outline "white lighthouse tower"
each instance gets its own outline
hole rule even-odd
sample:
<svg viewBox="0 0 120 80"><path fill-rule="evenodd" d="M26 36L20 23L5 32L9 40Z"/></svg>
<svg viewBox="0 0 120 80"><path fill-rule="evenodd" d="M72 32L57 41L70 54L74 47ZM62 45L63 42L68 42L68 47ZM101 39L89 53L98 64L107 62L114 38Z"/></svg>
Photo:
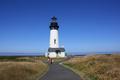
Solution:
<svg viewBox="0 0 120 80"><path fill-rule="evenodd" d="M65 57L65 49L61 47L59 47L59 40L58 31L59 27L57 21L56 22L57 18L55 17L50 18L52 19L51 23L50 24L50 28L49 26L50 30L50 41L49 45L50 43L48 51L48 56L52 58L59 57Z"/></svg>

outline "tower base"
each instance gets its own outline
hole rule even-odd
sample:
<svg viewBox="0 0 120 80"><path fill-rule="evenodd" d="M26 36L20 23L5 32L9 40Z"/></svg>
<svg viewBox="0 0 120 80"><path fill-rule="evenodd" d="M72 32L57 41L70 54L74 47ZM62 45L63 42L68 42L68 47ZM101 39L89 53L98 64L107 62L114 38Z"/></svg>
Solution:
<svg viewBox="0 0 120 80"><path fill-rule="evenodd" d="M60 58L66 57L65 49L63 48L49 48L48 51L48 57L53 58L62 57Z"/></svg>

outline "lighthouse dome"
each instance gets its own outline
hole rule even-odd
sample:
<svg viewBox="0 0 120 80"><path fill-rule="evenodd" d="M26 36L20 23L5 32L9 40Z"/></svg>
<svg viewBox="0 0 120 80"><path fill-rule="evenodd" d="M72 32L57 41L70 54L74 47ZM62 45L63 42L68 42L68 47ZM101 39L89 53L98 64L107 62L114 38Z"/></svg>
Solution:
<svg viewBox="0 0 120 80"><path fill-rule="evenodd" d="M52 20L50 24L50 29L57 29L57 31L59 27L57 21L56 22L57 18L55 16L51 18Z"/></svg>

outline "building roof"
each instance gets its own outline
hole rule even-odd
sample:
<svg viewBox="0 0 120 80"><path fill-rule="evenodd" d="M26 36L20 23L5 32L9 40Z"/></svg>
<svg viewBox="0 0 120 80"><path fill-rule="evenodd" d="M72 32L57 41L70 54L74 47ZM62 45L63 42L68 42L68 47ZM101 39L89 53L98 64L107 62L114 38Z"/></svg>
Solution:
<svg viewBox="0 0 120 80"><path fill-rule="evenodd" d="M65 49L63 48L50 48L49 47L48 52L57 52L55 51L60 52L65 52Z"/></svg>

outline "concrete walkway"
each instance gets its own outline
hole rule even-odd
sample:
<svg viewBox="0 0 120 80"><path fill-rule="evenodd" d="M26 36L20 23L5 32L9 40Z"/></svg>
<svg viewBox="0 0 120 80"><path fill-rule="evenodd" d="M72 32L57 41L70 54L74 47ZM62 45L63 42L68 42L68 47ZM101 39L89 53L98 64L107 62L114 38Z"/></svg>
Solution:
<svg viewBox="0 0 120 80"><path fill-rule="evenodd" d="M79 75L76 74L72 71L66 68L65 68L57 63L53 63L55 64L50 64L49 67L49 71L39 80L81 80L79 76Z"/></svg>

